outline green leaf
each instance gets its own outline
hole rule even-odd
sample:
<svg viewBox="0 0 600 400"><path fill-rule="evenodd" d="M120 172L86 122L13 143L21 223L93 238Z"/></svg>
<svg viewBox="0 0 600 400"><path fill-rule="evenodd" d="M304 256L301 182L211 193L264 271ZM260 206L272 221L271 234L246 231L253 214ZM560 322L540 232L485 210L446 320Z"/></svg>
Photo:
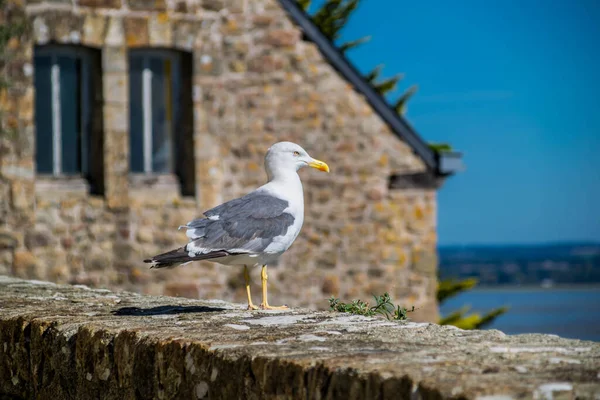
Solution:
<svg viewBox="0 0 600 400"><path fill-rule="evenodd" d="M461 329L470 330L476 329L477 324L481 321L481 317L478 313L475 313L465 316L454 322L451 325L455 326Z"/></svg>
<svg viewBox="0 0 600 400"><path fill-rule="evenodd" d="M470 306L465 306L440 319L439 324L442 325L450 325L467 330L480 329L492 323L497 318L508 311L509 307L501 307L493 310L483 316L478 313L467 314L470 309Z"/></svg>
<svg viewBox="0 0 600 400"><path fill-rule="evenodd" d="M403 74L398 74L394 76L375 83L374 86L375 89L379 94L384 95L389 92L396 90L397 85L399 81L403 78Z"/></svg>
<svg viewBox="0 0 600 400"><path fill-rule="evenodd" d="M313 16L312 19L315 24L322 32L326 36L331 40L335 40L335 33L336 33L334 28L335 24L335 10L339 7L342 0L327 0L320 9L317 10Z"/></svg>
<svg viewBox="0 0 600 400"><path fill-rule="evenodd" d="M393 107L396 112L401 115L405 114L407 106L407 103L417 91L419 86L413 85L405 91L405 93L401 95L395 103Z"/></svg>
<svg viewBox="0 0 600 400"><path fill-rule="evenodd" d="M320 9L317 10L312 17L313 23L320 29L322 33L332 41L339 39L340 33L345 26L351 15L356 9L359 0L327 0Z"/></svg>
<svg viewBox="0 0 600 400"><path fill-rule="evenodd" d="M446 143L432 143L428 144L429 148L438 153L445 152L451 152L453 148L450 144Z"/></svg>
<svg viewBox="0 0 600 400"><path fill-rule="evenodd" d="M475 327L475 329L480 329L490 324L495 320L501 315L505 314L509 309L510 308L506 306L502 306L504 307L497 308L486 314L482 317L480 319L477 323Z"/></svg>
<svg viewBox="0 0 600 400"><path fill-rule="evenodd" d="M297 0L298 5L305 11L307 11L310 6L311 2L311 0Z"/></svg>
<svg viewBox="0 0 600 400"><path fill-rule="evenodd" d="M393 319L400 320L404 320L408 319L407 314L408 312L412 312L416 311L414 305L409 311L408 309L397 306L397 309L395 310L394 317Z"/></svg>
<svg viewBox="0 0 600 400"><path fill-rule="evenodd" d="M383 64L379 64L381 65L376 66L372 71L365 75L365 78L369 83L374 84L379 78L384 66Z"/></svg>
<svg viewBox="0 0 600 400"><path fill-rule="evenodd" d="M344 43L339 46L339 48L343 53L360 45L369 41L371 39L370 35L362 38Z"/></svg>
<svg viewBox="0 0 600 400"><path fill-rule="evenodd" d="M460 309L451 313L445 317L441 318L439 322L440 325L454 325L463 318L465 314L469 311L470 307L466 306L465 306Z"/></svg>
<svg viewBox="0 0 600 400"><path fill-rule="evenodd" d="M478 281L474 278L470 278L458 281L453 279L443 280L438 283L437 295L437 299L440 304L446 300L464 291L471 289L477 285Z"/></svg>

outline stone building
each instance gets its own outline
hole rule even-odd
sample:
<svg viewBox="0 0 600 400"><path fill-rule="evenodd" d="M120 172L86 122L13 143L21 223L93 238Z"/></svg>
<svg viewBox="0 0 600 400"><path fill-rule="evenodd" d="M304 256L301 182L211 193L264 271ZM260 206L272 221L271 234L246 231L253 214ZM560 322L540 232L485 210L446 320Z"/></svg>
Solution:
<svg viewBox="0 0 600 400"><path fill-rule="evenodd" d="M306 201L305 224L299 239L270 273L271 302L324 308L330 295L348 299L388 292L402 304L420 307L414 319L436 319L436 188L461 164L457 154L435 154L403 119L394 113L291 0L5 0L0 22L15 27L3 50L1 73L8 83L0 88L2 132L0 143L0 274L156 294L244 301L242 269L198 262L173 270L149 270L141 259L185 242L185 234L176 228L221 202L241 195L266 181L262 165L265 149L278 140L296 141L332 168L330 175L302 170Z"/></svg>

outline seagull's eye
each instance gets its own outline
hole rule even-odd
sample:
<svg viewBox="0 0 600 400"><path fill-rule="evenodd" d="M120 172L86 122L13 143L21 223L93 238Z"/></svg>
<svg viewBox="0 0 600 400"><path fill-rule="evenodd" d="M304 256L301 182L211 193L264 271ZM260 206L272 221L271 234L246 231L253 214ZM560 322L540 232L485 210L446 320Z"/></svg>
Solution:
<svg viewBox="0 0 600 400"><path fill-rule="evenodd" d="M297 151L294 151L293 154L296 158L297 157L301 154Z"/></svg>

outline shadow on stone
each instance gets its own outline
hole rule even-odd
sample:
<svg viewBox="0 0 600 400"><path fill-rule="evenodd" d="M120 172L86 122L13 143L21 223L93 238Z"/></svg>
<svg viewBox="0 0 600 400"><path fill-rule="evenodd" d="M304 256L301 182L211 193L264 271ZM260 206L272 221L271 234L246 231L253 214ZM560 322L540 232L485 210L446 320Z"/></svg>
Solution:
<svg viewBox="0 0 600 400"><path fill-rule="evenodd" d="M136 316L159 315L179 314L194 313L219 312L225 310L224 308L201 306L158 306L150 308L128 307L124 307L111 312L115 315L124 316Z"/></svg>
<svg viewBox="0 0 600 400"><path fill-rule="evenodd" d="M24 398L13 395L8 394L0 393L0 400L20 400L24 399Z"/></svg>

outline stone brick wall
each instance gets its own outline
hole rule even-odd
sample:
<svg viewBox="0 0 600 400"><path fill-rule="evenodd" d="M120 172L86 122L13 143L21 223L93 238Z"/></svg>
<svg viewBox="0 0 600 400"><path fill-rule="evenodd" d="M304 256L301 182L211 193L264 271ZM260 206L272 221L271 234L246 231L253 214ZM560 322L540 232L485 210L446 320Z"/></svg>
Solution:
<svg viewBox="0 0 600 400"><path fill-rule="evenodd" d="M311 399L334 400L361 399L482 400L533 399L600 399L600 343L569 339L543 334L507 335L497 330L462 330L452 326L387 320L382 317L369 317L296 308L288 312L275 314L263 311L247 312L242 306L225 302L149 296L10 278L0 275L0 399L192 399Z"/></svg>
<svg viewBox="0 0 600 400"><path fill-rule="evenodd" d="M369 299L372 293L387 291L404 305L421 307L415 318L436 320L436 192L432 188L389 189L389 177L426 171L423 163L380 119L363 99L332 69L314 45L301 39L301 34L275 0L221 0L153 1L122 0L28 1L9 0L2 11L4 21L21 15L31 26L24 35L9 42L12 58L1 66L14 85L0 90L0 106L3 126L15 127L16 135L2 134L0 158L0 272L23 277L139 291L146 293L243 301L242 270L208 263L197 263L166 271L149 271L141 259L185 242L186 237L175 228L221 202L246 193L266 181L262 164L265 150L275 141L288 140L301 144L312 155L329 163L332 174L302 170L306 201L306 221L299 239L270 273L271 302L326 308L328 296ZM104 195L89 195L85 187L71 182L35 178L34 155L33 46L51 42L89 46L102 50ZM195 196L181 196L175 180L139 182L129 175L129 130L128 49L139 47L173 48L191 53L193 61L192 89Z"/></svg>

